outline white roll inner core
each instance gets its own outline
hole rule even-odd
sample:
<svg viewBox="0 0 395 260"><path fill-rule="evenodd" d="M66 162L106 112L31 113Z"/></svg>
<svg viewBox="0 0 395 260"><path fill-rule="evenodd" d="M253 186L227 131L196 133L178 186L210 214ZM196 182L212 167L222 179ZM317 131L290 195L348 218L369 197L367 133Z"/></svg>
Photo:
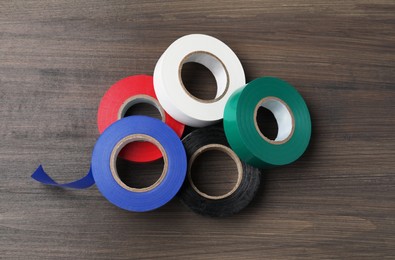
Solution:
<svg viewBox="0 0 395 260"><path fill-rule="evenodd" d="M179 74L180 82L186 91L187 90L184 85L182 80L181 73L182 68L185 63L195 62L200 64L206 67L214 76L216 81L217 87L217 92L215 98L211 100L202 100L190 95L194 98L204 102L208 102L208 101L212 102L217 100L221 98L225 95L227 90L229 86L229 77L228 72L225 66L221 60L213 54L206 52L201 51L197 51L190 54L185 57L181 62L179 69Z"/></svg>

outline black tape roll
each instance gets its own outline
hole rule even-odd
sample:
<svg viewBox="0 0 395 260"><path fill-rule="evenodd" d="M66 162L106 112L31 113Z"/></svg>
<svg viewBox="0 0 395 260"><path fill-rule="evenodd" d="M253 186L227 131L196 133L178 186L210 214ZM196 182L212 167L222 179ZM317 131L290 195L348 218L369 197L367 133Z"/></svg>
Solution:
<svg viewBox="0 0 395 260"><path fill-rule="evenodd" d="M187 154L188 162L188 178L186 178L179 194L181 201L192 210L197 213L208 216L217 217L222 217L229 216L240 211L248 205L255 195L260 185L261 177L261 173L259 169L246 164L238 159L237 155L231 150L223 130L218 127L208 127L198 129L190 133L182 140ZM198 191L191 178L191 165L193 162L193 158L197 158L199 152L210 146L215 150L222 150L217 148L223 148L234 155L228 154L233 158L238 166L239 179L237 184L231 192L223 196L211 196Z"/></svg>

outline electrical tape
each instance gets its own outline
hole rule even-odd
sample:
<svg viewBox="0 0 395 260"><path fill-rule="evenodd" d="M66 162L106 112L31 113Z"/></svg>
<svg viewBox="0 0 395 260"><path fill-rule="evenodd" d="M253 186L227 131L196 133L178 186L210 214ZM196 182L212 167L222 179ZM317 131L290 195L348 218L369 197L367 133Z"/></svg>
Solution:
<svg viewBox="0 0 395 260"><path fill-rule="evenodd" d="M181 201L193 211L200 214L213 217L226 217L238 212L247 206L254 197L260 185L261 179L261 174L260 170L249 165L239 160L237 156L229 149L229 145L225 136L223 129L214 126L198 129L192 132L182 139L188 158L188 178L186 178L179 194ZM200 152L204 152L211 149L226 152L234 160L237 165L239 174L237 183L233 189L226 194L219 196L211 196L200 191L193 182L191 175L191 171L194 159L196 159Z"/></svg>
<svg viewBox="0 0 395 260"><path fill-rule="evenodd" d="M88 188L93 185L95 184L92 173L91 168L90 169L87 174L87 175L78 180L68 183L60 184L53 180L44 170L41 164L34 172L31 176L33 179L43 184L59 187L68 188L79 189L83 189Z"/></svg>
<svg viewBox="0 0 395 260"><path fill-rule="evenodd" d="M192 34L181 37L171 44L162 55L155 66L154 75L154 86L157 97L164 109L175 119L187 125L195 127L201 127L216 123L223 118L223 110L228 99L233 92L245 84L245 76L243 68L238 58L232 50L223 42L211 36L199 34ZM185 87L182 81L181 73L183 64L193 62L198 63L208 68L213 74L216 80L217 86L217 93L215 99L211 100L205 100L199 99L191 95Z"/></svg>
<svg viewBox="0 0 395 260"><path fill-rule="evenodd" d="M180 188L185 178L187 164L185 151L181 141L174 131L160 120L144 116L130 116L121 119L109 126L101 135L95 145L92 156L92 171L95 182L99 190L105 198L115 205L123 209L131 211L142 212L155 209L165 204L173 198ZM164 168L161 176L155 184L145 188L133 188L128 186L121 181L116 170L116 159L121 149L129 143L137 141L147 141L156 145L162 151L164 163Z"/></svg>
<svg viewBox="0 0 395 260"><path fill-rule="evenodd" d="M308 146L311 134L311 123L309 111L305 102L302 97L296 89L286 82L280 79L272 77L263 77L254 80L235 92L229 99L224 111L224 128L229 144L237 155L245 162L259 168L269 168L277 166L289 164L299 158L304 152ZM276 119L278 126L278 133L275 139L271 140L264 136L259 130L256 118L258 110L260 106L264 107L270 110Z"/></svg>
<svg viewBox="0 0 395 260"><path fill-rule="evenodd" d="M129 108L136 104L143 103L147 103L156 107L159 111L162 117L162 121L172 128L180 138L184 129L184 125L178 122L165 112L157 100L154 90L153 83L153 77L146 75L134 75L122 79L111 86L102 98L98 110L97 121L99 132L101 133L109 126L116 121L123 117ZM136 162L147 162L159 159L162 155L159 149L154 145L148 142L137 142L127 146L120 152L119 156L124 159Z"/></svg>

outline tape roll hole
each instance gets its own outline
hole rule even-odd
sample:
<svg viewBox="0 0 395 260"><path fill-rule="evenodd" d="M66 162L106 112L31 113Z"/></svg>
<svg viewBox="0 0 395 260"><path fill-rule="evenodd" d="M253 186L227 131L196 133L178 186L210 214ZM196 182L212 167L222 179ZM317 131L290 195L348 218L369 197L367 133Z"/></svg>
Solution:
<svg viewBox="0 0 395 260"><path fill-rule="evenodd" d="M179 68L179 74L180 82L186 91L187 94L198 101L206 103L214 102L222 98L226 94L229 84L229 78L227 70L221 60L211 53L199 51L200 52L194 52L186 56L182 61ZM207 86L216 86L216 88Z"/></svg>
<svg viewBox="0 0 395 260"><path fill-rule="evenodd" d="M163 109L157 100L150 96L146 95L137 95L127 99L119 109L118 118L119 119L129 116L136 115L144 115L152 117L161 120L165 123L165 113Z"/></svg>
<svg viewBox="0 0 395 260"><path fill-rule="evenodd" d="M153 189L161 183L166 175L168 166L167 155L160 143L150 136L142 134L136 134L124 138L117 144L112 152L110 162L111 173L118 184L129 191L140 192L145 192ZM138 142L140 141L149 142L155 145L162 153L162 158L153 162L145 163L137 163L122 159L117 155L128 145L133 145L134 142Z"/></svg>
<svg viewBox="0 0 395 260"><path fill-rule="evenodd" d="M291 137L294 131L295 125L294 117L292 112L286 103L280 99L275 97L266 97L261 100L256 106L254 118L255 118L255 126L259 134L267 141L274 144L281 144L287 142Z"/></svg>
<svg viewBox="0 0 395 260"><path fill-rule="evenodd" d="M188 179L193 189L203 197L213 200L222 199L228 197L236 191L240 184L242 179L242 174L243 172L241 162L235 153L229 148L225 146L217 144L211 144L199 148L191 157L189 162Z"/></svg>

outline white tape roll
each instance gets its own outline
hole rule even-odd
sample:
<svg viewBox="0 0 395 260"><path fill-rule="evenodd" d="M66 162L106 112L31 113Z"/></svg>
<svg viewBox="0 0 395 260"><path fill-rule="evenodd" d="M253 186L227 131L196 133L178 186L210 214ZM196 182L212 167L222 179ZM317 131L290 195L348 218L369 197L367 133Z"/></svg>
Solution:
<svg viewBox="0 0 395 260"><path fill-rule="evenodd" d="M170 45L157 62L154 72L154 88L158 99L165 111L178 121L190 126L197 127L201 127L215 123L223 118L224 109L227 101L233 92L239 88L245 85L245 75L241 64L238 58L235 54L226 44L215 38L207 35L197 34L193 34L182 37L178 39ZM215 98L211 100L205 100L199 99L191 95L186 89L182 81L181 72L183 64L190 62L196 62L208 68L214 76L217 84L217 93Z"/></svg>

